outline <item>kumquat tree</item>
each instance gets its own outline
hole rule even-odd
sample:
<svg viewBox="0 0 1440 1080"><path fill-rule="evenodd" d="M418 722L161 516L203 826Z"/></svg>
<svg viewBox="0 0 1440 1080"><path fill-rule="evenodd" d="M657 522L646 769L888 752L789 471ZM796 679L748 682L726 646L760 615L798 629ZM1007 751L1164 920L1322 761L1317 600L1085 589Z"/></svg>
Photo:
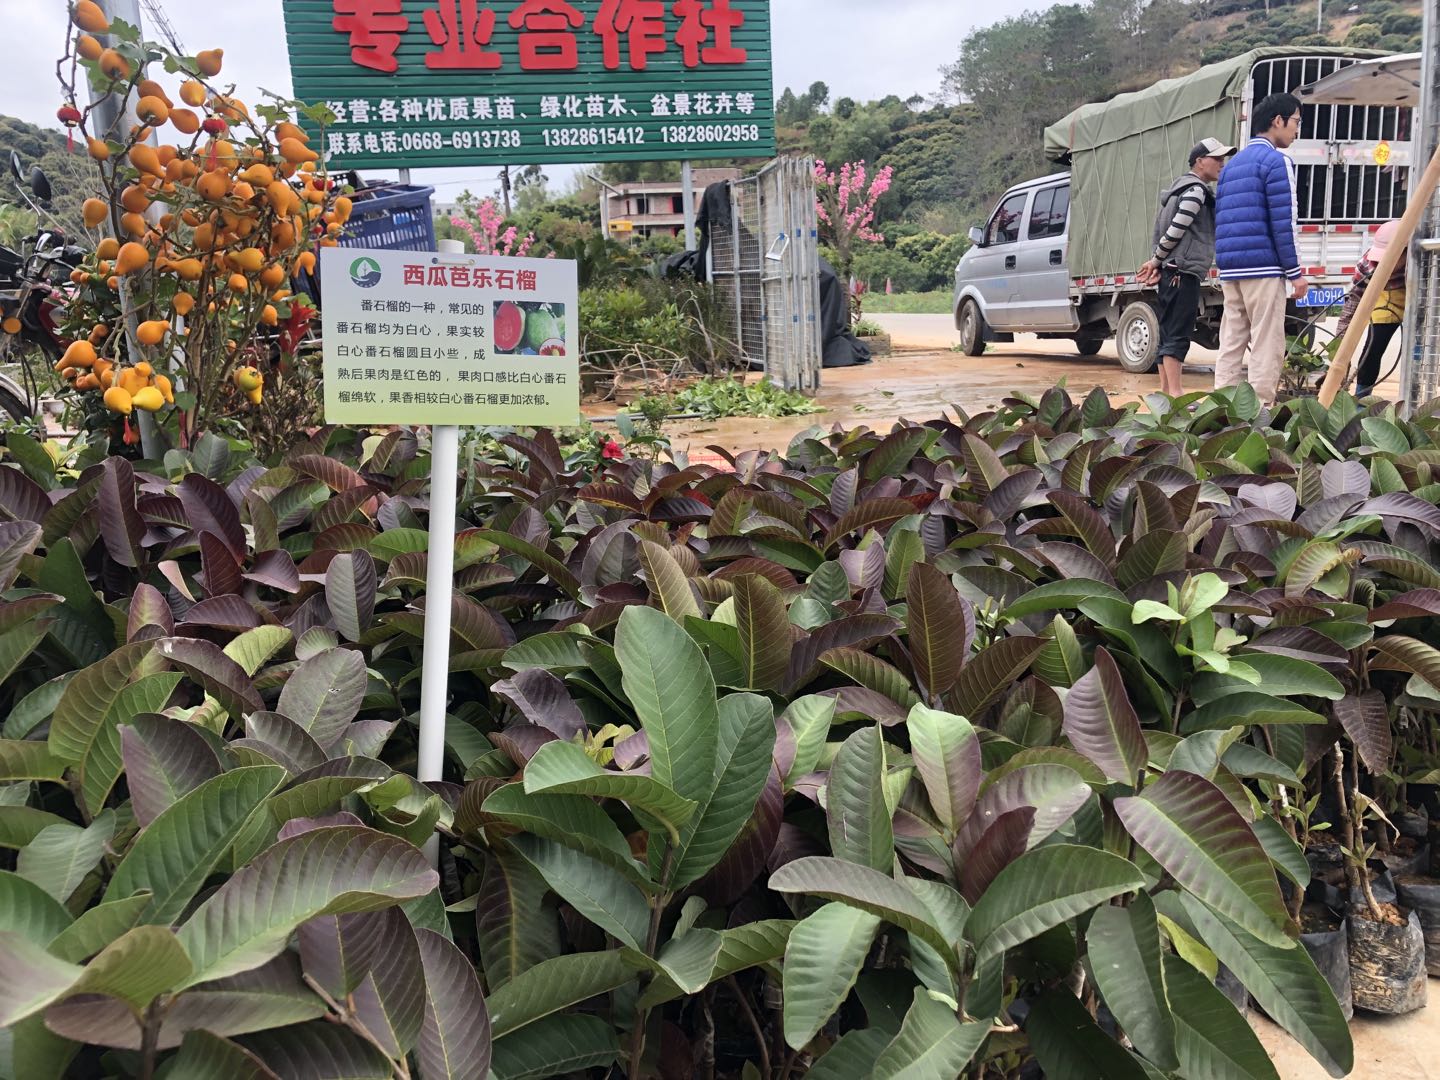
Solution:
<svg viewBox="0 0 1440 1080"><path fill-rule="evenodd" d="M86 147L97 168L99 194L83 204L85 225L101 234L92 254L71 275L76 287L64 327L72 341L56 367L87 413L88 426L120 428L127 444L139 440L130 420L136 411L150 412L183 448L199 434L260 408L267 391L279 382L314 309L291 279L315 270L317 248L335 244L351 212L351 201L336 189L296 114L323 125L327 111L276 98L251 109L220 81L222 49L187 56L141 37L136 27L109 18L93 0L77 0L70 13L74 31L56 68L64 100L56 115ZM170 91L155 76L162 72L178 82ZM114 108L112 97L133 103L133 111ZM104 116L122 117L106 126Z"/></svg>

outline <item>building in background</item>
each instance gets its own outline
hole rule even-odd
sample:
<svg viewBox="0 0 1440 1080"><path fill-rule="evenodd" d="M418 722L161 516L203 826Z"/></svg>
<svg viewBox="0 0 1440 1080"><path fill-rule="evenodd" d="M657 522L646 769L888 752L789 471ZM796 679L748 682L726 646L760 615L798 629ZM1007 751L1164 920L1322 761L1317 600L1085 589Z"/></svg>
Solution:
<svg viewBox="0 0 1440 1080"><path fill-rule="evenodd" d="M602 186L600 197L602 225L608 235L619 241L640 240L659 235L681 237L684 231L683 192L679 179L672 182L641 182ZM741 171L733 168L696 168L693 173L697 204L707 186L715 183L739 180Z"/></svg>

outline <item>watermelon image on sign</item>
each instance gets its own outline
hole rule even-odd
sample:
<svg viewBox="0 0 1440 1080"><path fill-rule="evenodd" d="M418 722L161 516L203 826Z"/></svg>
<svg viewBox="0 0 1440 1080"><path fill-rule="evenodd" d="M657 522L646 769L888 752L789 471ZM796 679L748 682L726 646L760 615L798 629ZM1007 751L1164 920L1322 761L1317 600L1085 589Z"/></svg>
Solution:
<svg viewBox="0 0 1440 1080"><path fill-rule="evenodd" d="M494 341L496 354L550 357L562 357L566 355L565 329L565 304L528 301L515 302L507 301L496 305L494 313Z"/></svg>
<svg viewBox="0 0 1440 1080"><path fill-rule="evenodd" d="M509 302L502 302L496 306L494 317L494 340L496 351L504 353L514 353L519 348L525 331L526 317L519 305Z"/></svg>

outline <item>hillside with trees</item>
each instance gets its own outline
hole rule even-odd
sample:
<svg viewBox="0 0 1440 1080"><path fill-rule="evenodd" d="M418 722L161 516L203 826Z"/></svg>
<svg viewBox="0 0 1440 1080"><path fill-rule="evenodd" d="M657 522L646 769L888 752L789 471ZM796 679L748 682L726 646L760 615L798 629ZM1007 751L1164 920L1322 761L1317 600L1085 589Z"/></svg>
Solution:
<svg viewBox="0 0 1440 1080"><path fill-rule="evenodd" d="M32 165L39 164L50 179L53 192L52 213L66 231L77 233L84 228L80 208L87 186L94 182L90 159L79 153L68 153L66 135L58 130L39 127L11 117L0 115L0 152L4 173L0 180L0 243L13 243L34 231L34 217L25 205L10 174L9 163L11 151L19 154L26 177Z"/></svg>
<svg viewBox="0 0 1440 1080"><path fill-rule="evenodd" d="M880 209L887 246L863 253L856 272L877 288L888 278L902 290L943 287L965 242L958 237L982 218L1007 185L1051 169L1042 152L1042 130L1080 104L1103 100L1266 45L1346 45L1397 52L1418 51L1421 21L1416 4L1382 0L1363 0L1326 18L1324 33L1317 33L1315 4L1256 0L1094 0L1033 11L975 30L959 43L957 60L942 71L939 88L931 98L888 98L863 104L844 97L833 100L824 82L799 92L786 87L777 101L782 151L810 153L831 162L862 159L895 168L895 180Z"/></svg>

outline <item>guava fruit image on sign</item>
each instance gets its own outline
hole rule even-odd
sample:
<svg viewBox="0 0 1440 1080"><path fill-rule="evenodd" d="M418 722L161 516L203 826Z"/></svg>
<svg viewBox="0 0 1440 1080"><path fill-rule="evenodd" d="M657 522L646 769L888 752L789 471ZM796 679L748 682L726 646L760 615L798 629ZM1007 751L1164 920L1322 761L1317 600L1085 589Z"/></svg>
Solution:
<svg viewBox="0 0 1440 1080"><path fill-rule="evenodd" d="M497 354L531 356L562 357L566 355L565 334L565 304L526 301L520 302L506 301L496 305L494 312L494 343Z"/></svg>

